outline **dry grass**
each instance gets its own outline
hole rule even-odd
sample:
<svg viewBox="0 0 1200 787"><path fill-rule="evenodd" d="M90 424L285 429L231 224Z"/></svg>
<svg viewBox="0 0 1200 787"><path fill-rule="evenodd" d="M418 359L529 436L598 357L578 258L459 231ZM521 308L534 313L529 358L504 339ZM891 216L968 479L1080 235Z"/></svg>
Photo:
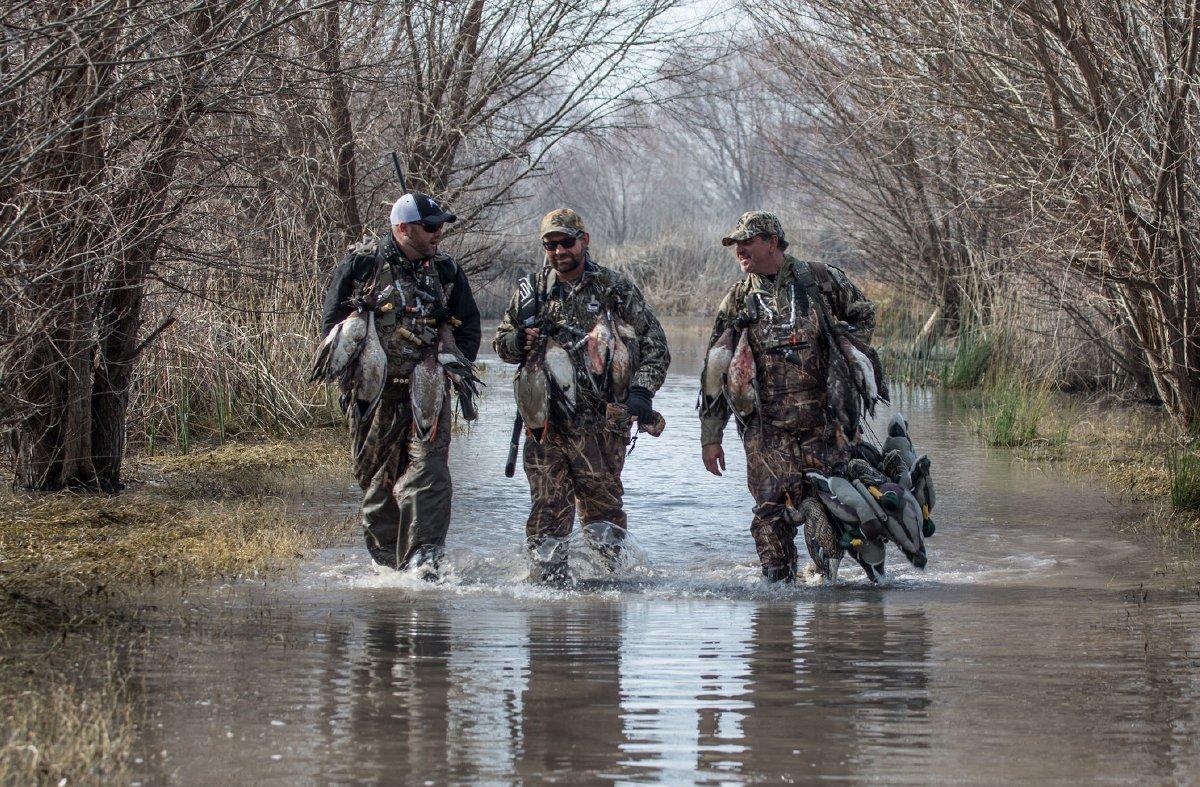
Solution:
<svg viewBox="0 0 1200 787"><path fill-rule="evenodd" d="M1144 523L1164 537L1175 540L1200 537L1200 514L1173 505L1173 487L1180 483L1172 468L1171 459L1192 450L1190 443L1158 408L1125 406L1077 405L1057 410L1048 417L1052 428L1067 436L1062 442L1038 442L1019 448L1016 453L1022 460L1038 463L1056 463L1070 472L1098 480L1110 490L1147 505Z"/></svg>
<svg viewBox="0 0 1200 787"><path fill-rule="evenodd" d="M1073 469L1101 479L1111 488L1128 495L1134 500L1147 501L1167 497L1170 489L1170 478L1166 458L1179 443L1178 433L1158 410L1146 407L1104 407L1096 405L1078 405L1072 408L1058 408L1046 417L1052 428L1065 434L1065 440L1053 443L1039 443L1024 447L1017 454L1021 459L1040 462L1059 462Z"/></svg>
<svg viewBox="0 0 1200 787"><path fill-rule="evenodd" d="M108 655L90 660L90 675L80 675L80 655L65 642L45 652L0 656L0 715L0 781L7 784L111 783L124 781L134 737L134 722L123 675L110 649Z"/></svg>
<svg viewBox="0 0 1200 787"><path fill-rule="evenodd" d="M344 478L349 482L349 442L345 428L308 429L303 436L286 439L264 439L253 441L231 441L203 448L194 447L186 454L143 455L131 463L136 474L169 486L175 494L206 498L255 497L293 494L306 481L316 478Z"/></svg>
<svg viewBox="0 0 1200 787"><path fill-rule="evenodd" d="M139 491L118 498L102 499L65 494L38 498L13 497L6 502L9 513L0 525L0 589L29 598L53 596L102 597L112 591L143 586L167 580L179 583L256 575L291 565L307 551L323 542L325 529L285 512L281 505L241 502L231 504L178 502Z"/></svg>
<svg viewBox="0 0 1200 787"><path fill-rule="evenodd" d="M348 482L345 439L342 430L323 430L289 441L229 443L179 456L138 457L134 466L155 479L113 497L64 493L38 496L10 493L0 501L6 513L0 520L0 783L101 783L126 781L127 762L134 735L134 707L125 689L126 677L115 654L136 640L142 591L221 579L256 577L289 571L310 550L324 546L348 533L344 519L295 514L293 490L311 482L327 483L341 472Z"/></svg>

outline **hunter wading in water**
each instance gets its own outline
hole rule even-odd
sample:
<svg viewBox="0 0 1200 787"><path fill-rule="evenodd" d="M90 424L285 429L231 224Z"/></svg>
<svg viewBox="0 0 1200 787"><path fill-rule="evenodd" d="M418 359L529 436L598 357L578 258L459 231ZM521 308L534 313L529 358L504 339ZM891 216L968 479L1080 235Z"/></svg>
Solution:
<svg viewBox="0 0 1200 787"><path fill-rule="evenodd" d="M400 569L420 567L434 577L450 523L452 486L448 463L452 409L447 375L459 390L464 417L474 418L474 408L451 369L469 369L477 354L481 336L479 313L464 270L449 256L437 251L444 225L457 219L425 194L409 193L397 200L390 213L391 233L355 244L334 272L325 297L322 329L325 336L357 309L369 308L386 361L386 375L378 399L368 404L349 398L356 479L364 491L362 508L364 535L372 558L380 565Z"/></svg>
<svg viewBox="0 0 1200 787"><path fill-rule="evenodd" d="M530 485L532 505L526 528L527 545L536 564L535 580L555 583L567 579L567 542L577 509L585 538L611 568L616 563L626 531L621 477L632 420L637 419L639 429L658 434L664 423L651 407L652 397L664 381L670 359L664 331L637 288L627 277L594 263L588 252L589 236L579 215L570 209L557 209L543 218L539 233L545 252L545 267L519 282L492 345L504 361L520 365L514 385L526 437L522 462Z"/></svg>
<svg viewBox="0 0 1200 787"><path fill-rule="evenodd" d="M858 439L857 418L844 418L832 365L842 362L838 353L831 353L831 329L852 337L853 342L868 347L875 322L875 306L837 268L800 260L786 253L787 243L779 218L771 213L756 211L743 214L734 230L721 240L724 246L736 245L736 256L745 277L733 285L719 305L702 379L700 416L703 466L712 474L721 475L726 463L721 439L730 415L735 415L747 458L747 484L756 504L751 529L764 575L770 581L794 581L797 566L796 525L784 512L801 504L806 468L830 474L848 462L850 445Z"/></svg>

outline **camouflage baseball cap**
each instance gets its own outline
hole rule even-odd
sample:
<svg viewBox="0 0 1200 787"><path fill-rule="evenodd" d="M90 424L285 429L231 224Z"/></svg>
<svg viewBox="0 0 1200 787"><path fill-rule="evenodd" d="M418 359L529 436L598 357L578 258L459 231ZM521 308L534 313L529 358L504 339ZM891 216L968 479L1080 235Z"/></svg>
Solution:
<svg viewBox="0 0 1200 787"><path fill-rule="evenodd" d="M561 208L550 212L542 219L540 227L540 237L553 233L560 233L575 237L580 237L586 232L582 218L574 211L568 208Z"/></svg>
<svg viewBox="0 0 1200 787"><path fill-rule="evenodd" d="M722 245L729 246L738 241L745 240L760 235L776 235L782 243L786 240L780 219L776 214L763 211L752 211L742 214L736 227L727 235L721 239Z"/></svg>

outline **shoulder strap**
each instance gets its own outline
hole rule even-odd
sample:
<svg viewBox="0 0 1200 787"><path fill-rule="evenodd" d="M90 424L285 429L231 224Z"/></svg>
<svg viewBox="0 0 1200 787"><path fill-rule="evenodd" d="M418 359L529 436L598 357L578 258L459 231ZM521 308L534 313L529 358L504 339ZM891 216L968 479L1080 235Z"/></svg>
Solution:
<svg viewBox="0 0 1200 787"><path fill-rule="evenodd" d="M832 295L834 284L832 275L824 262L818 261L808 261L807 264L812 276L814 277L822 293L828 296Z"/></svg>
<svg viewBox="0 0 1200 787"><path fill-rule="evenodd" d="M437 271L443 287L453 283L456 279L459 270L459 266L455 260L448 255L439 255L434 258L434 266Z"/></svg>

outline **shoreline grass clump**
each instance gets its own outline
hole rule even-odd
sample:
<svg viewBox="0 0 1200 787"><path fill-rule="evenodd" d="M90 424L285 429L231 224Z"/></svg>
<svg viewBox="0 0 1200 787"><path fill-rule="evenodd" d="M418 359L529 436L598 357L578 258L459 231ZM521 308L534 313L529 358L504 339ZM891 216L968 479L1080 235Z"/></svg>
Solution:
<svg viewBox="0 0 1200 787"><path fill-rule="evenodd" d="M991 335L979 328L963 328L958 336L953 357L947 366L943 376L943 383L948 389L974 389L983 384L991 368L995 341Z"/></svg>
<svg viewBox="0 0 1200 787"><path fill-rule="evenodd" d="M1167 459L1167 467L1169 479L1169 497L1173 508L1179 511L1200 512L1200 452L1196 443L1192 442L1188 445L1169 452Z"/></svg>
<svg viewBox="0 0 1200 787"><path fill-rule="evenodd" d="M1055 409L1055 394L1048 382L1031 380L1012 371L1003 371L995 374L984 386L976 430L988 446L1016 448L1038 443L1048 446L1061 446L1067 442L1071 418L1060 415L1055 430L1044 428Z"/></svg>
<svg viewBox="0 0 1200 787"><path fill-rule="evenodd" d="M126 689L125 652L141 643L138 633L148 597L157 605L162 593L202 582L286 574L311 550L329 545L348 533L343 516L295 514L293 500L261 495L310 478L327 484L333 463L345 461L344 432L331 430L297 440L196 447L186 455L138 458L163 476L154 483L138 484L119 495L10 493L0 501L6 511L0 530L0 784L127 782L128 762L136 733L134 700ZM225 492L205 498L194 495L197 485Z"/></svg>

